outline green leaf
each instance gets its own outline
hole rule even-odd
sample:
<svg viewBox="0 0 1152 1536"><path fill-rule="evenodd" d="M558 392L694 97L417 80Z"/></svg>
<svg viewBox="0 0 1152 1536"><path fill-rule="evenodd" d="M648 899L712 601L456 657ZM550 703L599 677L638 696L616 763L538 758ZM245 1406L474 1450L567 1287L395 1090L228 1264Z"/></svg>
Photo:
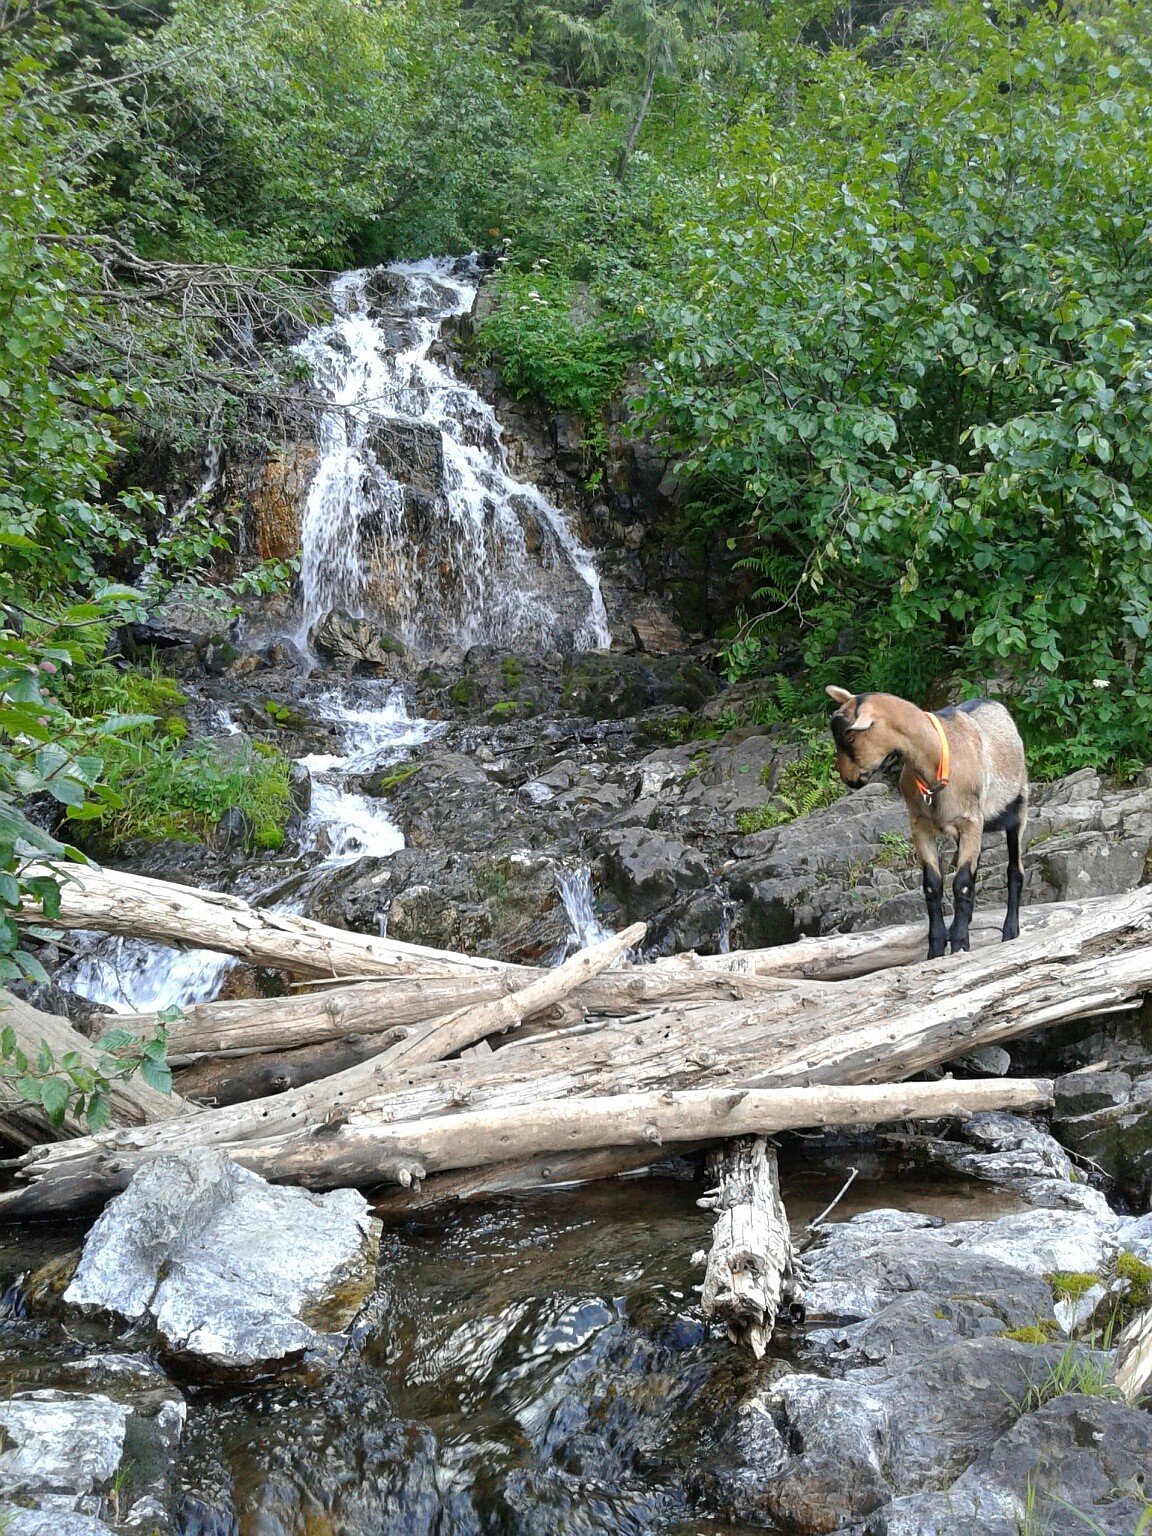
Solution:
<svg viewBox="0 0 1152 1536"><path fill-rule="evenodd" d="M172 1075L169 1066L147 1057L141 1061L140 1070L140 1075L144 1082L157 1091L166 1094L172 1093Z"/></svg>
<svg viewBox="0 0 1152 1536"><path fill-rule="evenodd" d="M42 1083L41 1102L49 1119L56 1127L63 1123L71 1096L68 1086L61 1078L53 1077Z"/></svg>

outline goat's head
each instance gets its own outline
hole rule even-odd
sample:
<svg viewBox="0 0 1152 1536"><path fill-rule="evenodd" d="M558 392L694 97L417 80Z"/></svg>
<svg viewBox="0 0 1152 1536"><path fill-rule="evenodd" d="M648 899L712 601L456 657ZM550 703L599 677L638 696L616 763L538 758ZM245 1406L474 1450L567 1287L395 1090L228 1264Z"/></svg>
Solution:
<svg viewBox="0 0 1152 1536"><path fill-rule="evenodd" d="M836 768L842 780L849 788L858 789L878 775L897 765L901 760L899 737L884 708L885 695L868 694L854 695L842 688L828 685L825 692L840 706L831 717L830 724L836 747Z"/></svg>

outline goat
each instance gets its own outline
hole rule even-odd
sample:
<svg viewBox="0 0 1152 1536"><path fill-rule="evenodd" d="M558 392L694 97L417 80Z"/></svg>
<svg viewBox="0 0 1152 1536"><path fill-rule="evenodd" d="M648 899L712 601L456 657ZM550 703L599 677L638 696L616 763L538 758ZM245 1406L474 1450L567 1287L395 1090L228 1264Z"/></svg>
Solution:
<svg viewBox="0 0 1152 1536"><path fill-rule="evenodd" d="M1024 875L1021 850L1027 815L1028 782L1023 745L1012 717L1000 703L978 699L930 713L899 697L876 693L854 694L831 685L825 691L839 706L829 721L836 746L836 767L844 784L855 790L889 768L900 765L899 788L908 810L912 840L923 872L923 886L929 921L929 959L941 956L949 944L953 953L969 949L969 927L975 899L975 879L984 832L1004 831L1008 848L1008 895L1003 940L1015 939L1019 933L1019 907ZM936 842L941 833L951 834L957 841L953 923L946 932L943 914L943 883Z"/></svg>

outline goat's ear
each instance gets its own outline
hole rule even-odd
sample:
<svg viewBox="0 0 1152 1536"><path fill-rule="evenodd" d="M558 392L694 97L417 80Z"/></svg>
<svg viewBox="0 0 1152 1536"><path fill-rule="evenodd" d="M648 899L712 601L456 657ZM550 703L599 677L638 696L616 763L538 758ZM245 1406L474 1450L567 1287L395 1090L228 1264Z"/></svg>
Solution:
<svg viewBox="0 0 1152 1536"><path fill-rule="evenodd" d="M826 694L838 704L843 705L850 701L855 696L845 689L832 685L828 685L825 690Z"/></svg>
<svg viewBox="0 0 1152 1536"><path fill-rule="evenodd" d="M875 721L871 718L864 720L858 719L849 724L847 728L849 732L861 732L872 727Z"/></svg>

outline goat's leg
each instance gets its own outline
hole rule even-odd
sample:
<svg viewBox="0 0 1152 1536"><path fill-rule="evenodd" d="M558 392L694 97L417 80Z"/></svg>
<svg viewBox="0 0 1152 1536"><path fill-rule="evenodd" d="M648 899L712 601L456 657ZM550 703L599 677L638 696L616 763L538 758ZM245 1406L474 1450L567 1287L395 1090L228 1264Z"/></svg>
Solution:
<svg viewBox="0 0 1152 1536"><path fill-rule="evenodd" d="M1002 932L1003 940L1017 939L1019 932L1019 910L1024 878L1022 850L1023 817L1021 823L1007 828L1006 835L1008 852L1008 870L1007 875L1008 889L1006 917Z"/></svg>
<svg viewBox="0 0 1152 1536"><path fill-rule="evenodd" d="M972 818L959 823L958 831L957 867L953 883L954 915L949 937L950 950L953 954L970 949L969 928L974 906L976 873L980 857L983 821Z"/></svg>
<svg viewBox="0 0 1152 1536"><path fill-rule="evenodd" d="M935 830L930 824L913 823L912 829L914 846L922 867L924 896L929 920L929 945L927 958L931 960L945 954L947 935L943 915L943 877L940 869Z"/></svg>

